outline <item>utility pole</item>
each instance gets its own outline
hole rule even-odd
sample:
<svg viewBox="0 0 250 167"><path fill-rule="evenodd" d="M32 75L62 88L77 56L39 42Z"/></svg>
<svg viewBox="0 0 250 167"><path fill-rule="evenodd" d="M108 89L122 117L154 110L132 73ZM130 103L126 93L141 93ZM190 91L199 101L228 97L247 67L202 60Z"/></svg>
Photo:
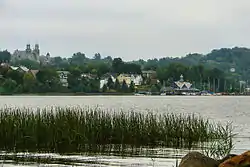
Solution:
<svg viewBox="0 0 250 167"><path fill-rule="evenodd" d="M240 84L240 92L241 94L242 83L241 81Z"/></svg>
<svg viewBox="0 0 250 167"><path fill-rule="evenodd" d="M215 78L213 78L213 92L216 93L215 86Z"/></svg>
<svg viewBox="0 0 250 167"><path fill-rule="evenodd" d="M217 92L220 92L220 79L216 79L218 80Z"/></svg>
<svg viewBox="0 0 250 167"><path fill-rule="evenodd" d="M227 89L226 88L226 79L224 79L224 91L225 93Z"/></svg>
<svg viewBox="0 0 250 167"><path fill-rule="evenodd" d="M210 78L208 76L208 87L209 91L211 91L210 82Z"/></svg>

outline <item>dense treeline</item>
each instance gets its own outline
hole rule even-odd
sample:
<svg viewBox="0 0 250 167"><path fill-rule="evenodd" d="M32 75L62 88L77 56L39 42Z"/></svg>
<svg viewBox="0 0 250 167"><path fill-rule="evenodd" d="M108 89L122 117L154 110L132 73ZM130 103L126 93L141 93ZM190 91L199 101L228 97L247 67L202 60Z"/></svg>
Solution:
<svg viewBox="0 0 250 167"><path fill-rule="evenodd" d="M200 54L196 53L189 54L184 57L179 58L181 57L174 58L170 57L166 57L158 59L150 59L146 61L144 60L132 61L135 63L141 65L145 69L153 69L155 70L160 67L168 65L172 63L179 63L184 65L187 66L202 65L207 68L211 69L216 68L220 70L232 77L231 79L244 80L249 80L250 78L250 70L249 66L250 62L250 49L246 48L242 48L236 47L231 49L229 48L216 49L205 55ZM232 74L230 71L231 68L235 68L235 72Z"/></svg>
<svg viewBox="0 0 250 167"><path fill-rule="evenodd" d="M235 91L240 89L239 84L239 80L246 80L250 77L249 72L248 63L250 63L250 50L245 48L235 48L231 49L226 49L214 50L210 53L206 55L196 54L190 54L181 58L166 58L147 60L141 60L130 62L125 62L120 58L113 58L109 56L102 58L101 53L96 53L93 58L89 58L83 53L78 52L69 58L53 57L48 64L39 63L28 60L22 60L14 63L10 61L11 59L11 55L7 50L3 51L0 51L0 62L10 62L11 65L16 66L22 65L34 70L40 70L35 76L30 73L23 73L18 71L14 71L4 67L1 67L0 71L1 77L0 83L1 88L8 92L32 93L37 92L94 92L107 91L109 88L116 91L129 92L136 90L132 82L130 89L126 83L118 83L109 79L108 84L104 86L103 90L99 90L100 79L107 73L114 73L118 74L122 73L133 74L141 74L143 70L155 70L157 73L157 78L160 82L155 85L149 85L150 82L143 82L150 88L156 89L159 91L163 84L170 87L174 80L175 81L179 80L180 75L184 74L184 79L192 83L196 88L217 91ZM68 80L68 87L64 87L61 85L59 77L56 71L69 71ZM230 72L230 68L234 67L236 70L234 73ZM88 74L87 76L83 76L82 74Z"/></svg>

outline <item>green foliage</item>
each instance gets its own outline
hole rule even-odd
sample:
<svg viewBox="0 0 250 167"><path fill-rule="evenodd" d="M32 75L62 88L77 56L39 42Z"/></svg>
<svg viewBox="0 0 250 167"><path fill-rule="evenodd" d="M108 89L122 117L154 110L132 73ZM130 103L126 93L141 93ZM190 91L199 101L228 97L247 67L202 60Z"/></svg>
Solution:
<svg viewBox="0 0 250 167"><path fill-rule="evenodd" d="M118 91L122 90L121 89L121 86L117 78L114 85L114 89Z"/></svg>
<svg viewBox="0 0 250 167"><path fill-rule="evenodd" d="M109 77L108 80L107 85L108 89L114 89L115 87L114 83L111 77Z"/></svg>
<svg viewBox="0 0 250 167"><path fill-rule="evenodd" d="M135 85L133 81L131 81L129 88L129 92L135 92Z"/></svg>
<svg viewBox="0 0 250 167"><path fill-rule="evenodd" d="M17 82L11 79L6 79L3 84L4 85L2 85L5 90L9 93L14 93L16 91L17 83Z"/></svg>
<svg viewBox="0 0 250 167"><path fill-rule="evenodd" d="M108 73L114 73L118 74L122 73L131 74L141 74L142 70L155 70L157 73L157 78L144 78L144 84L150 87L156 83L156 79L160 79L161 86L165 82L165 86L172 86L173 82L179 80L180 75L183 74L185 80L191 82L195 88L204 89L209 89L212 91L229 91L227 92L239 91L239 80L250 80L250 69L248 65L250 62L250 49L242 48L237 48L227 49L223 48L218 50L214 50L210 53L206 55L202 55L197 53L189 54L186 57L176 58L167 57L159 59L141 60L129 62L124 62L121 58L103 57L100 53L96 53L92 58L88 58L85 54L80 52L74 53L71 58L53 57L49 63L39 64L30 60L23 60L12 62L10 64L16 66L23 65L30 69L36 69L40 70L35 79L36 83L27 78L24 81L24 73L17 71L8 70L8 68L0 67L0 75L2 75L4 79L10 79L15 81L23 89L18 89L27 92L55 92L59 91L80 92L99 92L99 79ZM133 92L133 85L130 89L124 83L120 84L117 80L115 83L109 79L107 86L108 90L115 90L121 92ZM69 86L63 88L55 71L69 71L68 80ZM0 62L9 62L11 57L10 53L7 51L0 51ZM93 75L95 75L87 78L82 77L83 73ZM233 66L237 71L233 73L228 71Z"/></svg>
<svg viewBox="0 0 250 167"><path fill-rule="evenodd" d="M234 48L224 48L216 50L212 50L211 52L206 55L199 54L197 53L189 54L184 57L180 58L174 58L168 57L157 59L150 59L146 61L138 60L140 61L134 61L132 62L142 66L144 70L156 70L163 67L167 66L173 63L178 63L187 66L196 66L201 65L205 67L206 68L211 69L216 68L223 72L227 75L231 75L230 68L234 67L236 70L235 74L239 74L232 78L235 78L233 79L249 80L250 78L250 70L249 66L250 60L250 49L246 48L242 48L236 47ZM182 56L184 55L179 55Z"/></svg>
<svg viewBox="0 0 250 167"><path fill-rule="evenodd" d="M123 82L121 86L121 90L123 93L127 93L129 91L128 86L125 80L123 80Z"/></svg>
<svg viewBox="0 0 250 167"><path fill-rule="evenodd" d="M15 63L11 63L11 65L16 66L24 66L28 68L29 69L31 69L36 70L40 68L40 64L38 62L32 61L28 59L24 59L24 60L15 61Z"/></svg>
<svg viewBox="0 0 250 167"><path fill-rule="evenodd" d="M119 74L124 73L130 73L139 74L143 73L141 71L141 66L137 64L133 63L128 63L122 62L124 61L120 58L115 58L112 63L112 71Z"/></svg>
<svg viewBox="0 0 250 167"><path fill-rule="evenodd" d="M156 85L152 85L151 88L151 92L159 92L158 87L157 89Z"/></svg>
<svg viewBox="0 0 250 167"><path fill-rule="evenodd" d="M23 75L25 75L21 72L14 70L8 70L8 72L6 74L6 78L10 78L14 80L18 85L21 84L23 84Z"/></svg>
<svg viewBox="0 0 250 167"><path fill-rule="evenodd" d="M104 83L102 90L102 92L107 92L108 88L109 87L105 84Z"/></svg>
<svg viewBox="0 0 250 167"><path fill-rule="evenodd" d="M0 63L4 63L2 62L6 63L10 62L11 56L10 52L9 52L6 50L2 51L0 51Z"/></svg>
<svg viewBox="0 0 250 167"><path fill-rule="evenodd" d="M36 74L36 78L39 83L39 87L38 92L55 92L59 91L58 89L60 86L59 77L56 71L52 69L42 69Z"/></svg>
<svg viewBox="0 0 250 167"><path fill-rule="evenodd" d="M37 82L35 77L30 73L26 73L25 75L24 73L23 80L23 92L27 93L31 93L35 91L36 85Z"/></svg>
<svg viewBox="0 0 250 167"><path fill-rule="evenodd" d="M192 83L193 83L194 87L198 88L202 90L205 89L209 89L213 91L218 91L222 92L223 91L227 92L229 88L230 84L232 84L236 82L237 81L228 79L229 74L226 74L222 71L217 68L211 68L213 69L206 68L202 65L190 66L189 67L179 63L172 63L167 66L163 67L158 67L157 72L157 76L161 83L165 82L165 86L171 86L174 81L178 81L180 79L180 75L184 75L184 80L188 81ZM238 86L234 84L234 87L238 87ZM225 85L225 82L227 82L227 85Z"/></svg>

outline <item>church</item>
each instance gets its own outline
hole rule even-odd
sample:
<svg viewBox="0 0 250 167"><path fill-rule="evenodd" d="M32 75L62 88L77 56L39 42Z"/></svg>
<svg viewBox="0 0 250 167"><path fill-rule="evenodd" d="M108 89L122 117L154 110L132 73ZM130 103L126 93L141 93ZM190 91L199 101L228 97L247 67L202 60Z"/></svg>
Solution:
<svg viewBox="0 0 250 167"><path fill-rule="evenodd" d="M39 61L40 56L40 52L39 45L37 44L35 44L35 46L33 50L31 48L30 44L27 44L25 50L15 50L11 57L11 61L14 62L27 59L33 61L40 63L40 59Z"/></svg>

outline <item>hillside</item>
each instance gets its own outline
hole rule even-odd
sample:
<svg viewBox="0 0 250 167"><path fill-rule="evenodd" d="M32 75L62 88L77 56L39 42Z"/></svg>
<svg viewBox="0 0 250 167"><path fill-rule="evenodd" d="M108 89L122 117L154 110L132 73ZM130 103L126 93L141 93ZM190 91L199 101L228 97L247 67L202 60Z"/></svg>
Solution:
<svg viewBox="0 0 250 167"><path fill-rule="evenodd" d="M232 75L234 76L238 79L246 80L250 79L250 49L246 48L242 48L237 47L233 48L225 48L214 50L213 50L209 53L205 55L200 54L196 53L192 54L189 54L184 57L178 58L170 58L152 59L145 61L144 60L134 61L133 62L141 65L146 69L155 69L158 67L160 67L168 65L172 63L180 63L189 66L201 64L208 68L217 68L225 72L226 73L230 73L230 68L235 68L235 73Z"/></svg>
<svg viewBox="0 0 250 167"><path fill-rule="evenodd" d="M179 58L166 57L158 59L140 60L130 62L128 63L133 63L137 64L141 66L142 70L146 70L150 69L155 70L160 67L165 67L172 63L180 63L186 66L202 65L207 68L211 69L216 68L222 71L226 74L231 74L227 76L233 77L238 80L250 80L250 49L244 48L234 47L236 48L224 48L213 50L209 53L205 55L200 54L196 53L189 54L183 57ZM111 66L113 60L110 56L106 57L102 57L99 53L95 54L93 58L88 58L84 53L78 52L71 57L67 58L55 57L50 60L49 66L54 66L59 68L63 68L68 65L71 64L82 66L90 65L93 66L99 65L104 63L109 66ZM28 61L20 61L22 62L11 63L14 65L21 64L26 66L35 68L39 68L40 65L36 63ZM9 60L11 54L6 51L2 51L4 52L0 52L0 61L5 62ZM236 68L234 73L229 72L231 68Z"/></svg>

